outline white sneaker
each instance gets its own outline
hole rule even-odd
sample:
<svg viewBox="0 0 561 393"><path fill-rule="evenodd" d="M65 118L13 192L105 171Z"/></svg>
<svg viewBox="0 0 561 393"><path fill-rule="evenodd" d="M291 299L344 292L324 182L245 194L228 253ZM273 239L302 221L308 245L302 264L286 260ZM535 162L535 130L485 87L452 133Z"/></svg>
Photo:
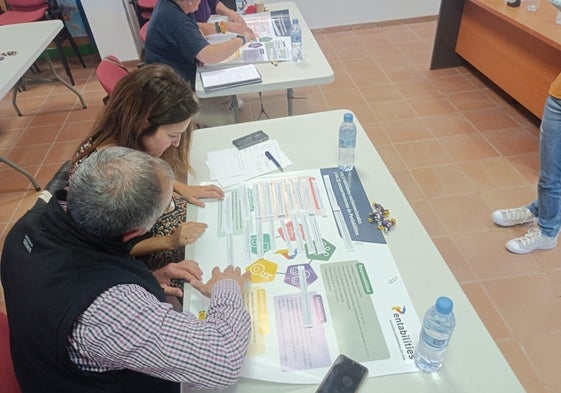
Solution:
<svg viewBox="0 0 561 393"><path fill-rule="evenodd" d="M517 254L526 254L535 250L542 250L553 249L557 243L557 237L550 237L544 236L539 228L531 228L525 236L509 240L506 244L506 248L510 251Z"/></svg>
<svg viewBox="0 0 561 393"><path fill-rule="evenodd" d="M507 227L516 225L523 224L533 221L535 217L529 209L525 206L517 208L511 209L505 209L497 210L492 213L492 219L494 223L498 225Z"/></svg>

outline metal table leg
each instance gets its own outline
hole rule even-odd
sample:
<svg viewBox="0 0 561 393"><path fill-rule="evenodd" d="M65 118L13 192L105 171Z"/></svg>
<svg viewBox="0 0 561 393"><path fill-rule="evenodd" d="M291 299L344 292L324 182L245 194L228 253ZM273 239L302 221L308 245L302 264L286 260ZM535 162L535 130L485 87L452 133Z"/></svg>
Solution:
<svg viewBox="0 0 561 393"><path fill-rule="evenodd" d="M59 81L76 95L77 95L81 103L83 109L87 108L85 101L81 94L71 85L58 75L54 68L54 67L46 50L43 54L54 76L54 79L34 78L32 79L35 80L42 81L46 82ZM23 116L17 105L16 100L18 91L17 90L17 83L13 90L12 102L12 106L13 106L18 116Z"/></svg>
<svg viewBox="0 0 561 393"><path fill-rule="evenodd" d="M293 89L291 88L287 88L287 94L288 112L289 116L292 116L293 114L293 100L294 96Z"/></svg>
<svg viewBox="0 0 561 393"><path fill-rule="evenodd" d="M236 95L232 95L231 97L232 101L232 107L234 114L234 119L235 123L239 123L239 105L238 100Z"/></svg>
<svg viewBox="0 0 561 393"><path fill-rule="evenodd" d="M0 162L4 162L5 163L28 178L34 187L36 191L42 190L41 189L41 188L38 184L33 176L28 172L24 169L18 165L7 159L2 156L0 156Z"/></svg>

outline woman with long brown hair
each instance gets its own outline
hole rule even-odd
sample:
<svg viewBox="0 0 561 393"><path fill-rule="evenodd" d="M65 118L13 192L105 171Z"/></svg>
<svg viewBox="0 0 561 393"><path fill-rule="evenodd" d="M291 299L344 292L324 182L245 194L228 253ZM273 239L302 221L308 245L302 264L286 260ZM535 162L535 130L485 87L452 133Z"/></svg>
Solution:
<svg viewBox="0 0 561 393"><path fill-rule="evenodd" d="M188 186L184 181L190 169L188 158L191 136L194 126L192 119L198 112L198 105L187 82L170 67L162 64L152 64L136 69L124 77L117 85L113 91L107 105L97 119L89 136L84 140L76 154L73 161L75 167L92 154L102 149L113 146L126 147L146 152L153 156L160 157L169 163L176 175L172 203L145 237L134 246L131 253L144 261L152 271L172 262L184 260L184 246L195 241L206 230L207 224L195 222L184 222L186 215L186 204L191 203L198 206L205 206L200 198L223 198L224 194L220 188L214 185L204 186Z"/></svg>

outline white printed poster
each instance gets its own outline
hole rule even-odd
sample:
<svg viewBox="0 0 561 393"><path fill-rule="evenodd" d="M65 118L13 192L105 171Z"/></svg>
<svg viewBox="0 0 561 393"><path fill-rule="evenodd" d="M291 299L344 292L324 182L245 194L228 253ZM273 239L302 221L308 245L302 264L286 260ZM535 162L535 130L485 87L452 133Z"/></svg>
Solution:
<svg viewBox="0 0 561 393"><path fill-rule="evenodd" d="M290 38L291 22L289 11L287 9L260 13L242 15L248 27L254 32L256 39L244 45L232 55L218 64L222 65L237 63L256 63L272 61L285 61L292 60L291 53L291 43ZM214 34L206 36L207 41L213 44L224 42L236 37L235 33L228 32L225 34ZM214 15L209 20L210 24L221 20L225 20L225 17ZM208 65L204 68L211 69L217 65Z"/></svg>
<svg viewBox="0 0 561 393"><path fill-rule="evenodd" d="M233 264L251 272L250 284L244 296L244 302L252 318L251 341L241 377L284 383L313 384L319 383L338 354L342 353L368 367L370 377L391 374L418 371L412 359L420 328L419 320L383 235L377 227L366 220L372 208L356 172L342 173L336 167L315 170L283 173L261 177L226 190L224 201L206 202L206 208L189 207L188 219L206 222L209 226L204 235L187 249L187 258L199 262L207 278L216 263L222 267ZM194 290L185 293L184 306L201 318L205 316L209 300Z"/></svg>

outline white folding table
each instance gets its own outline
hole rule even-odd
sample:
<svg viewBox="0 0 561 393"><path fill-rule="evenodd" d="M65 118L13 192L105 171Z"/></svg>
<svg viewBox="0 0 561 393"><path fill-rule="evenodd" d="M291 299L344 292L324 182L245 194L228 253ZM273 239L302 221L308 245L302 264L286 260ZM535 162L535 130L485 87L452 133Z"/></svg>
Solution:
<svg viewBox="0 0 561 393"><path fill-rule="evenodd" d="M415 308L421 315L440 296L445 295L453 299L457 323L446 358L444 367L437 373L416 372L368 378L359 392L454 393L521 393L525 391L482 322L434 244L357 119L357 135L356 168L369 200L378 202L391 211L391 216L397 220L396 230L384 236ZM209 180L209 172L205 163L208 152L232 147L231 140L260 129L278 142L282 151L295 163L284 172L337 166L338 128L346 111L338 110L198 130L194 133L190 159L196 176L189 178L189 184L198 184ZM241 378L237 384L225 391L243 393L283 393L287 392L314 393L318 385L298 385L274 383ZM185 386L182 392L191 392Z"/></svg>
<svg viewBox="0 0 561 393"><path fill-rule="evenodd" d="M292 116L293 110L294 88L331 83L334 79L334 73L298 8L294 2L276 2L265 4L270 11L288 9L291 18L298 18L302 29L302 35L304 58L301 62L288 61L276 62L256 63L256 66L262 77L261 83L240 86L209 92L203 89L199 73L197 73L196 86L197 97L204 98L227 96L232 96L234 108L235 119L238 123L238 106L236 95L286 89L287 93L288 114Z"/></svg>
<svg viewBox="0 0 561 393"><path fill-rule="evenodd" d="M18 115L23 116L17 105L16 100L18 91L17 84L25 73L46 49L63 27L63 22L59 20L43 21L0 26L0 53L5 53L4 59L0 61L0 98L4 97L13 88L12 104ZM53 81L59 81L79 97L83 109L87 107L82 95L72 86L57 74L47 53L45 52L45 58L54 77ZM33 176L16 164L4 157L0 156L0 162L4 162L27 177L32 183L36 190L40 188ZM8 52L16 52L9 56Z"/></svg>

